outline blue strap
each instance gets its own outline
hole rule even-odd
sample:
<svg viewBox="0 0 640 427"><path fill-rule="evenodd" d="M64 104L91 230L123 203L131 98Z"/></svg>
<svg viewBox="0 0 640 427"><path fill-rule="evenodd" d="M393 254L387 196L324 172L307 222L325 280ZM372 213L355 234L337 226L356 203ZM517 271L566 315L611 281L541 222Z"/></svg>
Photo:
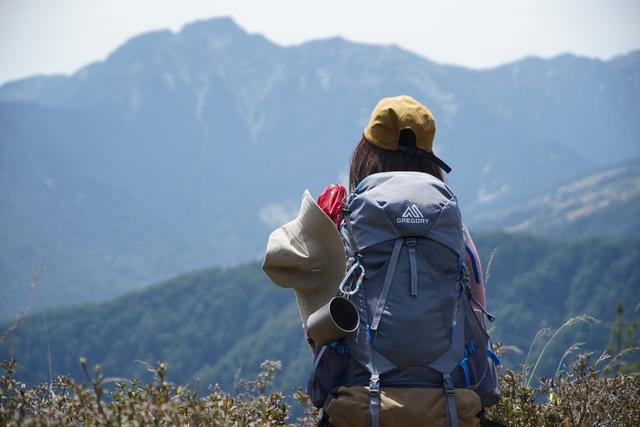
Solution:
<svg viewBox="0 0 640 427"><path fill-rule="evenodd" d="M465 387L469 387L471 384L470 373L468 365L468 357L464 357L459 363L459 365L462 369L464 374L465 386Z"/></svg>
<svg viewBox="0 0 640 427"><path fill-rule="evenodd" d="M470 341L465 344L463 359L459 363L459 365L462 369L464 374L465 383L465 387L469 387L472 383L471 382L471 377L469 368L468 363L468 358L471 353L475 352L478 348L478 343L474 341Z"/></svg>
<svg viewBox="0 0 640 427"><path fill-rule="evenodd" d="M463 371L465 383L465 387L468 387L472 384L470 372L468 364L468 358L470 354L478 350L478 343L474 341L470 341L465 345L464 356L462 360L458 363ZM486 348L485 352L488 357L492 359L496 366L502 363L500 359L491 349Z"/></svg>
<svg viewBox="0 0 640 427"><path fill-rule="evenodd" d="M474 276L476 283L480 283L480 278L479 271L477 266L475 257L474 257L473 253L469 247L469 246L465 245L465 249L471 260L472 268L474 275Z"/></svg>
<svg viewBox="0 0 640 427"><path fill-rule="evenodd" d="M491 358L495 364L496 366L501 364L501 360L500 359L493 351L487 348L488 349L485 349L487 356Z"/></svg>
<svg viewBox="0 0 640 427"><path fill-rule="evenodd" d="M338 341L334 341L329 344L329 346L341 354L349 354L349 350L347 345L343 343L339 343Z"/></svg>
<svg viewBox="0 0 640 427"><path fill-rule="evenodd" d="M465 346L465 348L464 357L468 357L471 353L475 352L478 348L478 343L474 341L469 341Z"/></svg>

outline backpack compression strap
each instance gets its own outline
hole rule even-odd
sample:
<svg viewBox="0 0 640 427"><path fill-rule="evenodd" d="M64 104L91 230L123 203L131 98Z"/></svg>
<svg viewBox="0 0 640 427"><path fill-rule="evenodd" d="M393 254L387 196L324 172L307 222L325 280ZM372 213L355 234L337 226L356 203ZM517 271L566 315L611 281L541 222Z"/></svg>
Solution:
<svg viewBox="0 0 640 427"><path fill-rule="evenodd" d="M416 250L416 238L406 238L405 242L408 248L409 254L410 265L411 283L411 296L418 296L417 278L418 274L417 273Z"/></svg>
<svg viewBox="0 0 640 427"><path fill-rule="evenodd" d="M398 238L395 242L393 250L386 273L384 282L371 325L371 331L376 332L378 328L390 290L400 253L404 240L403 238Z"/></svg>
<svg viewBox="0 0 640 427"><path fill-rule="evenodd" d="M447 425L449 427L458 427L458 420L456 404L454 384L450 374L443 374L443 380L445 391L445 402Z"/></svg>
<svg viewBox="0 0 640 427"><path fill-rule="evenodd" d="M380 427L380 389L379 374L372 374L370 378L369 389L369 427Z"/></svg>

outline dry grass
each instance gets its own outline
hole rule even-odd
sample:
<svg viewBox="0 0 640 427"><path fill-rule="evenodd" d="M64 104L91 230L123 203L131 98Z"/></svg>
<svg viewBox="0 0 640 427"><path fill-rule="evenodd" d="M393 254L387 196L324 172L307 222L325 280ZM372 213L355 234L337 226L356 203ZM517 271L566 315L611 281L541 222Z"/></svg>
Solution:
<svg viewBox="0 0 640 427"><path fill-rule="evenodd" d="M27 313L33 299L34 294L38 284L41 279L42 275L42 266L36 272L33 277L28 289L28 293L27 302L19 314L14 321L10 323L6 331L2 332L0 335L0 344L2 344L8 336L19 328Z"/></svg>
<svg viewBox="0 0 640 427"><path fill-rule="evenodd" d="M81 383L68 376L60 376L47 383L32 387L15 380L16 360L0 361L0 426L43 425L125 426L154 425L278 426L288 424L309 426L317 424L318 412L311 404L307 395L299 389L291 396L300 407L295 412L303 415L292 421L292 412L283 393L270 390L276 371L282 367L279 361L266 361L261 364L261 371L254 380L237 380L238 391L231 394L223 391L216 385L210 386L205 396L199 396L188 387L166 382L167 365L161 363L156 366L145 365L154 378L145 384L138 379L104 378L98 365L90 374L85 357L79 360L86 379ZM590 353L579 354L567 370L562 370L566 360L580 351L582 343L576 343L567 349L558 362L554 377L534 383L534 375L551 342L561 333L578 324L596 322L593 318L583 315L570 319L556 330L546 329L536 334L523 365L517 370L504 370L500 376L502 397L498 404L486 410L487 419L494 420L508 426L640 426L640 371L637 356L640 350L635 339L637 321L633 320L626 324L619 307L619 322L613 329L612 336L617 345L602 353L592 364ZM533 347L547 337L533 365L529 365ZM496 345L495 351L503 356L508 346ZM617 339L624 334L627 340Z"/></svg>
<svg viewBox="0 0 640 427"><path fill-rule="evenodd" d="M310 404L307 396L299 390L292 397L303 407L304 415L295 421L290 419L291 410L286 403L284 394L276 391L268 392L276 371L280 366L279 362L267 361L261 365L262 371L255 380L241 382L241 391L233 396L212 385L206 396L198 396L187 387L166 383L166 365L150 367L155 379L146 384L133 380L103 377L98 366L90 376L85 360L80 361L86 375L85 383L79 383L67 376L59 376L53 382L30 388L14 379L15 361L10 360L0 364L4 372L0 379L0 425L12 426L29 425L83 425L87 426L120 425L210 425L239 426L277 426L293 422L297 425L315 425L318 413ZM589 365L589 355L580 355L567 375L551 380L542 380L537 387L527 386L528 376L526 371L508 370L501 375L502 400L487 411L488 418L512 426L640 426L640 376L633 374L619 374L613 377L604 377L595 365ZM115 387L109 392L105 386L115 382Z"/></svg>
<svg viewBox="0 0 640 427"><path fill-rule="evenodd" d="M119 425L183 425L268 426L283 425L288 415L288 409L283 394L278 392L266 393L275 371L280 366L278 362L267 361L262 364L262 373L253 381L246 383L243 392L232 397L215 386L211 387L207 396L199 397L187 387L166 383L166 366L162 364L152 368L155 380L144 385L138 380L129 380L104 378L97 366L94 375L90 376L86 368L86 361L80 360L87 377L87 382L81 385L68 376L59 376L53 382L30 388L12 378L15 368L15 360L10 360L1 364L5 372L0 379L0 425L7 426L34 425L73 425L96 426ZM115 382L116 387L109 393L104 385Z"/></svg>
<svg viewBox="0 0 640 427"><path fill-rule="evenodd" d="M596 366L589 364L590 354L580 354L566 375L550 379L542 379L538 385L533 387L526 385L529 379L527 370L508 370L500 376L502 397L497 405L487 410L488 418L510 426L640 426L640 376L636 374L620 374L613 377L603 376Z"/></svg>

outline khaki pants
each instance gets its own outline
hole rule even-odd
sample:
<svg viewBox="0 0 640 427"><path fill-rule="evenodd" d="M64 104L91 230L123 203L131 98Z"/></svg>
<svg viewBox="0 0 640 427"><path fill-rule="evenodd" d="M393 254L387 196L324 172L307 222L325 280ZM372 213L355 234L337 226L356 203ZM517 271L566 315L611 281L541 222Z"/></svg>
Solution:
<svg viewBox="0 0 640 427"><path fill-rule="evenodd" d="M445 402L444 389L392 388L382 388L380 394L380 421L381 427L401 426L446 427ZM327 407L326 412L329 417L329 424L336 427L369 427L369 398L367 386L358 387L340 387ZM455 393L459 424L460 427L475 427L479 425L478 415L481 410L480 398L475 392L465 389L456 389Z"/></svg>

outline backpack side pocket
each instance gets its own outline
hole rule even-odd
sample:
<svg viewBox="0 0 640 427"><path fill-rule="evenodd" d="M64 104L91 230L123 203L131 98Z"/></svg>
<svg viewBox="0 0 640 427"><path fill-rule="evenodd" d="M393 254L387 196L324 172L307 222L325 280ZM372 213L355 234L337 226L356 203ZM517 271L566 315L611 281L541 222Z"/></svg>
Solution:
<svg viewBox="0 0 640 427"><path fill-rule="evenodd" d="M499 400L500 394L497 370L497 366L500 362L499 358L493 353L489 336L486 331L482 318L483 314L474 310L468 302L465 306L466 315L465 326L465 353L463 361L460 364L463 369L468 388L474 391L480 396L483 408L494 405Z"/></svg>
<svg viewBox="0 0 640 427"><path fill-rule="evenodd" d="M314 406L321 408L324 404L328 394L339 386L348 365L350 357L346 346L334 342L330 344L323 346L318 350L314 359L313 367L308 381L307 392Z"/></svg>

